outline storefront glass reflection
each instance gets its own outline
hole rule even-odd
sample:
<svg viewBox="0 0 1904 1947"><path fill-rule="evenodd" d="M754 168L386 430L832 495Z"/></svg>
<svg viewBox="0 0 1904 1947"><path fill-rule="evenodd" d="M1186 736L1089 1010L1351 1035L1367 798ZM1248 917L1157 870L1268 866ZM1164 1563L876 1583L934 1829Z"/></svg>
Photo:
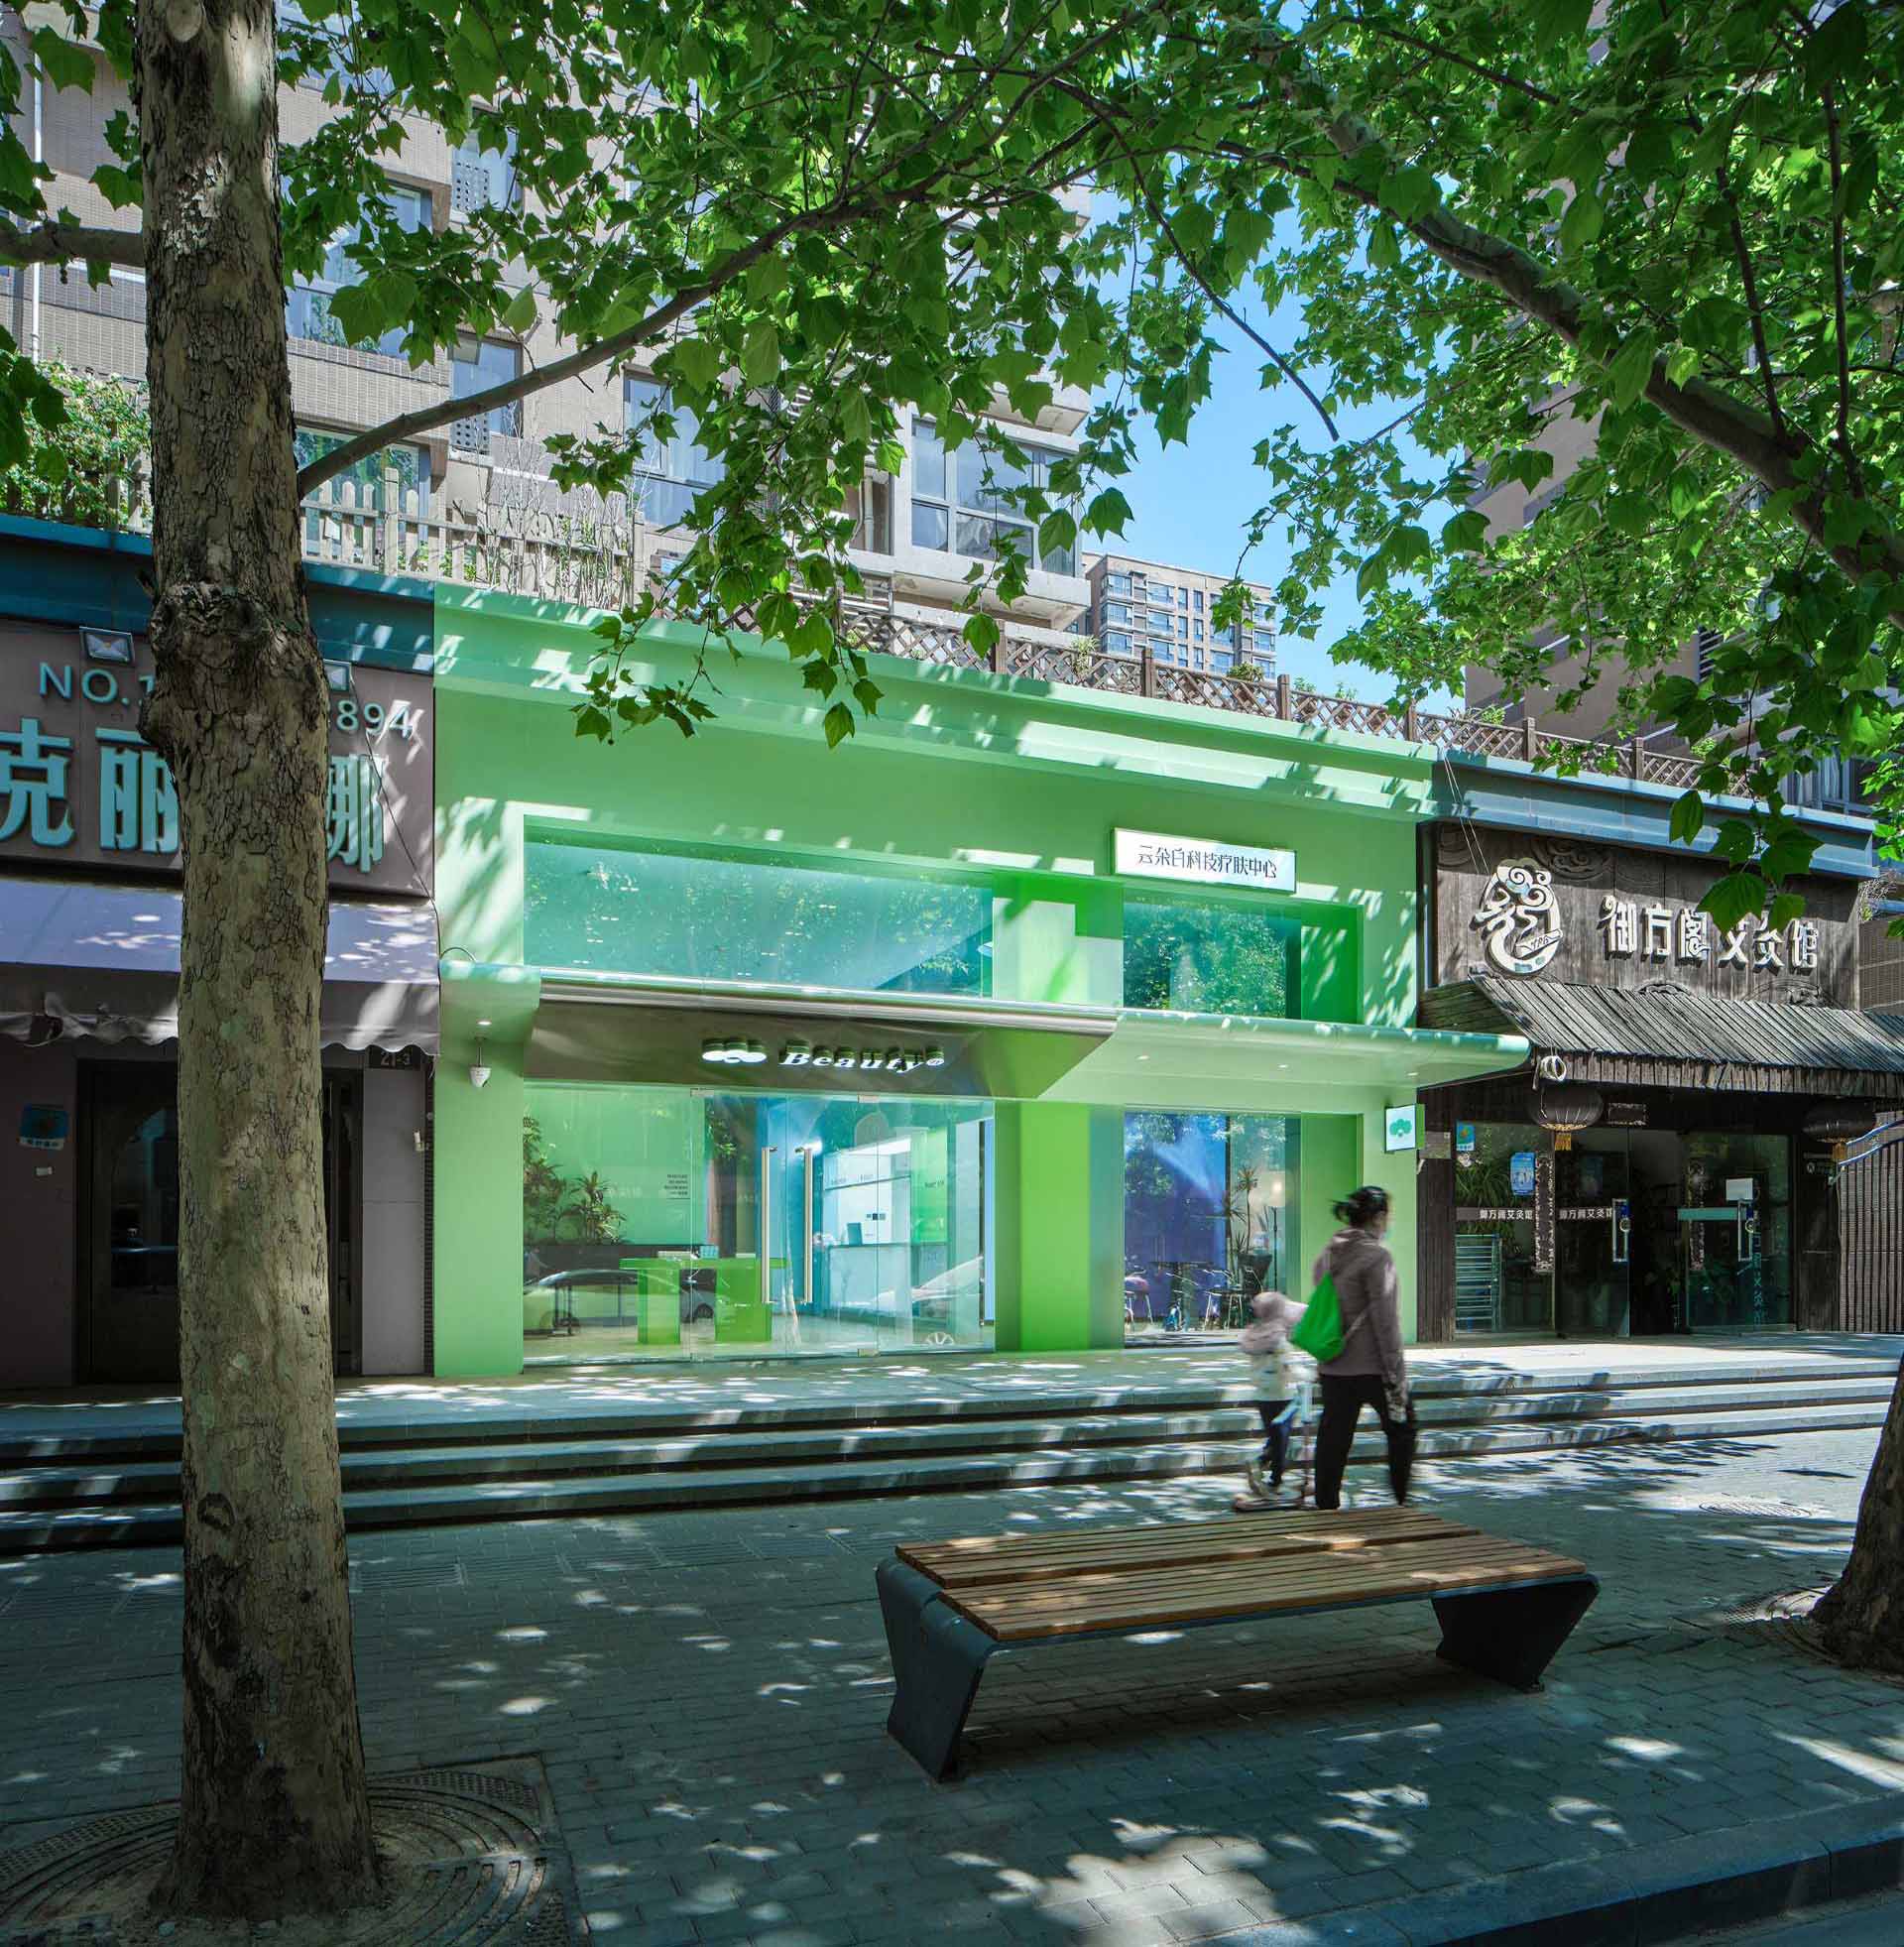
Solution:
<svg viewBox="0 0 1904 1947"><path fill-rule="evenodd" d="M723 1094L681 1089L531 1082L525 1128L525 1351L529 1359L791 1354L987 1346L994 1326L985 1194L992 1108L979 1102Z"/></svg>
<svg viewBox="0 0 1904 1947"><path fill-rule="evenodd" d="M1456 1328L1458 1335L1500 1333L1600 1337L1705 1331L1738 1332L1785 1327L1792 1323L1791 1145L1787 1137L1596 1128L1576 1135L1570 1149L1552 1152L1551 1245L1542 1262L1536 1164L1551 1151L1552 1135L1530 1124L1461 1124L1455 1134Z"/></svg>
<svg viewBox="0 0 1904 1947"><path fill-rule="evenodd" d="M1237 1329L1246 1320L1250 1297L1263 1288L1292 1289L1297 1254L1298 1119L1143 1111L1127 1115L1125 1123L1125 1307L1127 1336L1165 1331Z"/></svg>

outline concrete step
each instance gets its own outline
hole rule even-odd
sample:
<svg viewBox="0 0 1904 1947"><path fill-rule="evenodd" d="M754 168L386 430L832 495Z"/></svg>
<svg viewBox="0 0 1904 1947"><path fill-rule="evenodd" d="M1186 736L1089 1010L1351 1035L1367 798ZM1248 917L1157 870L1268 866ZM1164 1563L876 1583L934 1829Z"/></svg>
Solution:
<svg viewBox="0 0 1904 1947"><path fill-rule="evenodd" d="M646 1423L633 1417L614 1430L636 1436L575 1439L347 1449L341 1459L346 1490L370 1491L525 1477L547 1478L756 1466L808 1467L974 1452L992 1453L1250 1438L1259 1427L1253 1407L1226 1407L1204 1412L1090 1414L786 1429L742 1424L680 1437L648 1438ZM1871 1408L1881 1421L1891 1389L1871 1382L1826 1388L1798 1382L1758 1387L1690 1387L1493 1397L1417 1397L1423 1428L1450 1432L1514 1424L1581 1423L1746 1412L1756 1415ZM171 1500L179 1490L176 1459L68 1464L47 1458L35 1466L0 1476L0 1510Z"/></svg>
<svg viewBox="0 0 1904 1947"><path fill-rule="evenodd" d="M1258 1443L1249 1439L1063 1446L1043 1451L915 1452L812 1464L691 1466L606 1474L518 1473L496 1479L346 1488L346 1519L353 1530L479 1521L632 1513L850 1497L1239 1473ZM1422 1426L1420 1457L1441 1460L1628 1443L1751 1437L1882 1425L1885 1405L1874 1402L1769 1409ZM15 1508L0 1514L0 1554L79 1547L169 1544L180 1538L179 1511L169 1501L113 1503L95 1500L82 1505ZM1379 1437L1366 1425L1352 1453L1351 1466L1375 1465L1384 1457Z"/></svg>

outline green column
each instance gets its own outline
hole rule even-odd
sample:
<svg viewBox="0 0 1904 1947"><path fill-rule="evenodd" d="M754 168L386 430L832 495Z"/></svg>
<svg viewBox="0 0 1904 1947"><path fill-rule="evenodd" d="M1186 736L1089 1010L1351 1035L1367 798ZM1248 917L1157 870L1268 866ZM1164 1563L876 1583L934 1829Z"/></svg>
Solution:
<svg viewBox="0 0 1904 1947"><path fill-rule="evenodd" d="M1417 1338L1417 1152L1386 1152L1386 1106L1366 1112L1361 1120L1365 1181L1378 1183L1389 1192L1391 1215L1390 1228L1385 1241L1397 1266L1403 1343L1414 1344ZM1396 1104L1410 1099L1405 1092L1389 1099Z"/></svg>
<svg viewBox="0 0 1904 1947"><path fill-rule="evenodd" d="M997 1280L997 1347L1004 1351L1067 1351L1117 1348L1123 1344L1123 1116L1120 1110L1085 1105L1001 1102L996 1113L994 1252Z"/></svg>
<svg viewBox="0 0 1904 1947"><path fill-rule="evenodd" d="M524 1317L523 1126L525 1103L521 1048L490 1043L483 1049L491 1077L481 1090L471 1085L467 1060L448 1055L439 1063L435 1081L434 1152L434 1373L441 1377L483 1377L513 1374L522 1370Z"/></svg>
<svg viewBox="0 0 1904 1947"><path fill-rule="evenodd" d="M1306 1115L1301 1116L1297 1253L1292 1255L1293 1297L1304 1298L1308 1293L1312 1264L1338 1226L1332 1206L1363 1182L1361 1125L1355 1115Z"/></svg>

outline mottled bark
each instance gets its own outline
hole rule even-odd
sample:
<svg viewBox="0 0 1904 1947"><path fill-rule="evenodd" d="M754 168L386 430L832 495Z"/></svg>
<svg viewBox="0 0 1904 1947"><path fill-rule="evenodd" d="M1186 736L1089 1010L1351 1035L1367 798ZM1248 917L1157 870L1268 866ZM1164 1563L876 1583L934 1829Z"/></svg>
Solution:
<svg viewBox="0 0 1904 1947"><path fill-rule="evenodd" d="M1904 1674L1904 1374L1902 1370L1863 1494L1850 1557L1842 1576L1813 1614L1830 1653L1845 1664Z"/></svg>
<svg viewBox="0 0 1904 1947"><path fill-rule="evenodd" d="M180 1276L185 1595L181 1818L158 1901L182 1912L264 1915L361 1900L376 1879L354 1679L332 1386L321 1176L319 1007L325 926L326 687L301 589L279 222L272 0L144 0L138 18L138 85L146 185L148 357L153 436L156 683L146 730L174 767L180 802L184 903L179 1001Z"/></svg>

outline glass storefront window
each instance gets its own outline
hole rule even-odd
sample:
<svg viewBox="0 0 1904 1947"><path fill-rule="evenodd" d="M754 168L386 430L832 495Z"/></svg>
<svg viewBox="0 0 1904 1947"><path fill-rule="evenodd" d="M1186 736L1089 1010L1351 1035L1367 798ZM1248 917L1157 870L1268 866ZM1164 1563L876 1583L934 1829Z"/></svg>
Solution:
<svg viewBox="0 0 1904 1947"><path fill-rule="evenodd" d="M1125 1119L1125 1305L1127 1334L1179 1330L1238 1329L1247 1319L1250 1299L1264 1288L1292 1289L1291 1278L1299 1280L1299 1121L1295 1118L1142 1111Z"/></svg>
<svg viewBox="0 0 1904 1947"><path fill-rule="evenodd" d="M530 1082L524 1136L524 1322L526 1357L573 1362L599 1358L814 1354L987 1346L995 1317L985 1189L992 1108L985 1102L718 1094L685 1089Z"/></svg>
<svg viewBox="0 0 1904 1947"><path fill-rule="evenodd" d="M1302 927L1294 915L1237 904L1127 894L1125 927L1125 1003L1128 1007L1293 1018L1300 1014Z"/></svg>
<svg viewBox="0 0 1904 1947"><path fill-rule="evenodd" d="M1691 1331L1745 1332L1792 1324L1792 1217L1791 1143L1785 1136L1694 1134L1686 1138L1685 1202L1681 1215L1684 1279L1684 1326Z"/></svg>
<svg viewBox="0 0 1904 1947"><path fill-rule="evenodd" d="M749 979L871 991L970 995L988 993L993 897L986 884L825 868L532 835L525 845L527 956L543 966L703 979Z"/></svg>

